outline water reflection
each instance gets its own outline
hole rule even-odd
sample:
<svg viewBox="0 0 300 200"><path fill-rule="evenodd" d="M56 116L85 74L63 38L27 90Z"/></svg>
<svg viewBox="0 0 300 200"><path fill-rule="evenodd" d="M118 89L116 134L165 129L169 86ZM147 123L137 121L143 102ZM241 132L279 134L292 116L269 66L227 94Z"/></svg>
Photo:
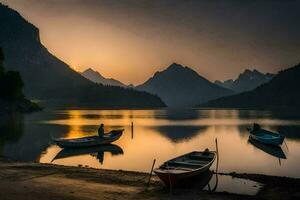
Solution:
<svg viewBox="0 0 300 200"><path fill-rule="evenodd" d="M0 115L0 147L4 146L5 143L12 143L18 141L21 137L23 133L24 129L24 123L23 125L24 119L24 118L22 114L16 113L12 113L10 114Z"/></svg>
<svg viewBox="0 0 300 200"><path fill-rule="evenodd" d="M189 181L186 181L181 184L178 185L174 188L177 189L184 189L199 190L203 190L206 186L208 187L211 192L212 190L212 192L216 190L218 182L216 181L213 186L210 185L214 184L211 182L211 180L213 176L214 175L212 171L209 170L197 176L189 179Z"/></svg>
<svg viewBox="0 0 300 200"><path fill-rule="evenodd" d="M165 119L177 121L186 120L194 120L199 118L199 114L198 110L192 110L194 109L189 110L185 109L169 109L164 112L156 112L156 116L155 114L156 119ZM207 114L204 115L207 117ZM204 114L203 112L202 114Z"/></svg>
<svg viewBox="0 0 300 200"><path fill-rule="evenodd" d="M210 192L226 192L245 195L254 195L258 193L260 189L263 185L260 183L254 181L238 178L233 178L232 176L226 175L222 175L211 172L213 171L208 170L208 171L196 177L188 182L186 182L178 187L174 188L172 188L172 192L176 193L177 192L183 191L188 192L195 191L206 190Z"/></svg>
<svg viewBox="0 0 300 200"><path fill-rule="evenodd" d="M285 137L292 138L294 140L300 140L300 125L292 125L290 126L275 126L274 128L278 130L279 133L284 135Z"/></svg>
<svg viewBox="0 0 300 200"><path fill-rule="evenodd" d="M107 152L111 153L112 156L121 155L124 153L122 148L120 146L111 144L107 144L109 145L98 146L85 148L69 148L63 149L53 158L52 162L55 160L59 159L68 158L81 155L91 155L96 158L102 165L104 161L104 153Z"/></svg>
<svg viewBox="0 0 300 200"><path fill-rule="evenodd" d="M250 141L248 142L257 148L268 154L278 158L285 159L287 158L281 146L276 146L264 144L253 139L249 137L248 141Z"/></svg>
<svg viewBox="0 0 300 200"><path fill-rule="evenodd" d="M205 131L207 127L205 126L155 126L150 128L153 129L169 139L173 142L182 142L182 141L191 139L202 132L204 132Z"/></svg>
<svg viewBox="0 0 300 200"><path fill-rule="evenodd" d="M61 150L60 148L49 144L51 137L77 137L93 135L97 133L98 124L105 123L105 133L113 129L125 128L123 136L113 144L123 149L126 153L115 156L106 151L102 153L91 153L97 157L94 157L88 153L54 160L55 164L76 166L81 165L97 168L132 170L148 172L153 160L156 159L158 165L171 158L194 150L215 149L214 139L218 137L220 157L219 171L226 172L243 172L285 176L300 177L300 162L299 158L300 146L300 116L285 114L281 117L279 112L274 113L269 111L225 110L173 110L74 110L46 111L18 117L21 119L1 119L0 126L0 138L1 154L16 160L31 161L37 161L49 164ZM286 142L288 146L288 159L284 159L279 167L277 159L267 150L248 144L248 133L246 128L254 122L260 123L264 128L280 132L286 136ZM131 122L134 126L134 136L132 139ZM103 164L98 161L105 157ZM279 153L279 158L284 156Z"/></svg>
<svg viewBox="0 0 300 200"><path fill-rule="evenodd" d="M221 175L213 174L209 182L203 189L212 192L225 192L238 194L247 195L254 195L258 193L260 189L263 185L257 182L249 180L238 178L233 178L232 176L226 175Z"/></svg>

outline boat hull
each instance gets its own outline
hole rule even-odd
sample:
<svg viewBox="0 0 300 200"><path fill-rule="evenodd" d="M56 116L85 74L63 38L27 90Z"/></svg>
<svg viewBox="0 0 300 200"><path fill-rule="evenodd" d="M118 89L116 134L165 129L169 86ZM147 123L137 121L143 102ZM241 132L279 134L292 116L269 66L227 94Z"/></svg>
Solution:
<svg viewBox="0 0 300 200"><path fill-rule="evenodd" d="M267 138L263 136L252 134L250 134L250 138L253 140L255 140L262 143L271 145L278 146L282 144L284 140L284 137L280 136L277 137Z"/></svg>
<svg viewBox="0 0 300 200"><path fill-rule="evenodd" d="M69 139L53 139L53 142L57 145L62 148L79 148L96 146L109 144L117 140L122 136L123 130L114 130L106 134L105 135L105 136L101 138L97 136L93 136L81 138Z"/></svg>
<svg viewBox="0 0 300 200"><path fill-rule="evenodd" d="M248 130L250 134L250 139L255 140L262 143L270 145L278 146L282 144L285 138L284 136L278 133L273 132L260 128L261 127L257 124L255 124L254 123L253 128L248 128Z"/></svg>
<svg viewBox="0 0 300 200"><path fill-rule="evenodd" d="M208 172L216 157L216 152L210 152L212 155L212 159L204 165L204 166L187 171L181 170L183 168L178 168L178 170L170 169L166 169L162 166L166 166L166 163L173 162L171 161L178 159L176 158L172 159L172 160L168 161L158 168L154 170L155 174L164 182L166 186L176 187L180 187L184 186L188 184L195 183L201 180L204 175Z"/></svg>
<svg viewBox="0 0 300 200"><path fill-rule="evenodd" d="M257 148L268 154L278 158L285 159L286 159L286 156L284 152L280 146L270 145L259 142L255 140L251 139L251 137L249 137L248 141L250 141L248 142Z"/></svg>
<svg viewBox="0 0 300 200"><path fill-rule="evenodd" d="M184 186L187 184L189 184L197 182L197 180L201 180L202 176L206 174L209 169L211 165L208 168L195 171L187 173L179 174L166 173L162 173L155 171L156 175L163 181L166 186L179 187Z"/></svg>

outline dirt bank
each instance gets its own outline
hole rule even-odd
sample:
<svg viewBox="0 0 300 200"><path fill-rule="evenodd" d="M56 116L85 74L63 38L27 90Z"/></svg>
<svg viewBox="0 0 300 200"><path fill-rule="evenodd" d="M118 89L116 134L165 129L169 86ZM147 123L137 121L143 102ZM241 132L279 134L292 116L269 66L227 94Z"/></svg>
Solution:
<svg viewBox="0 0 300 200"><path fill-rule="evenodd" d="M300 187L299 179L285 179L285 183L274 189L274 191L267 185L280 180L280 177L273 177L271 182L268 176L264 177L259 175L254 176L248 175L242 178L248 178L252 180L257 178L257 181L267 184L257 196L246 196L224 193L211 193L206 191L185 189L172 191L172 195L161 183L157 177L153 177L150 187L146 188L147 179L148 175L144 173L108 170L100 170L84 168L70 167L33 163L22 163L10 161L6 159L0 158L0 188L1 192L0 197L1 200L30 200L38 200L81 199L95 199L99 200L104 199L216 199L257 199L255 198L267 199L271 197L283 197L277 194L272 196L272 192L284 194L286 198L299 198L299 192L289 190L289 193L284 192L285 188L290 186L288 181L292 181L293 188ZM238 174L233 175L238 176Z"/></svg>

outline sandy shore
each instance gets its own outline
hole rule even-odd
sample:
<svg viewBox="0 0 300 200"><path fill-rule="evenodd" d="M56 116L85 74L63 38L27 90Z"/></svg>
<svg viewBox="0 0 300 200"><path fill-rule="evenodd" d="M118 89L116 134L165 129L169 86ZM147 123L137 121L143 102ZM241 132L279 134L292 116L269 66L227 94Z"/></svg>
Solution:
<svg viewBox="0 0 300 200"><path fill-rule="evenodd" d="M295 199L300 198L299 188L300 184L300 179L295 179L248 174L230 174L233 176L253 180L265 184L264 188L255 196L247 196L224 193L211 193L206 191L190 190L186 189L182 190L177 189L170 193L168 189L164 187L157 177L153 176L150 186L146 187L148 178L148 174L135 172L108 170L100 170L85 168L71 167L34 163L24 163L9 161L1 157L0 162L0 188L1 192L0 199L3 200L40 200L79 199L95 199L99 200L104 199L217 199Z"/></svg>

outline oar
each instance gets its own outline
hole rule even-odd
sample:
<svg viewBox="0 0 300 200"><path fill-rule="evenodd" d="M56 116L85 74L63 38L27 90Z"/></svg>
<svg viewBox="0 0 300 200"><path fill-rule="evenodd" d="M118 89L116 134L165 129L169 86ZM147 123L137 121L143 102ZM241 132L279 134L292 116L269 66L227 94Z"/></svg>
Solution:
<svg viewBox="0 0 300 200"><path fill-rule="evenodd" d="M152 175L153 170L156 160L157 159L154 159L151 169L149 176L148 183L147 184L147 188L150 184L150 183Z"/></svg>

